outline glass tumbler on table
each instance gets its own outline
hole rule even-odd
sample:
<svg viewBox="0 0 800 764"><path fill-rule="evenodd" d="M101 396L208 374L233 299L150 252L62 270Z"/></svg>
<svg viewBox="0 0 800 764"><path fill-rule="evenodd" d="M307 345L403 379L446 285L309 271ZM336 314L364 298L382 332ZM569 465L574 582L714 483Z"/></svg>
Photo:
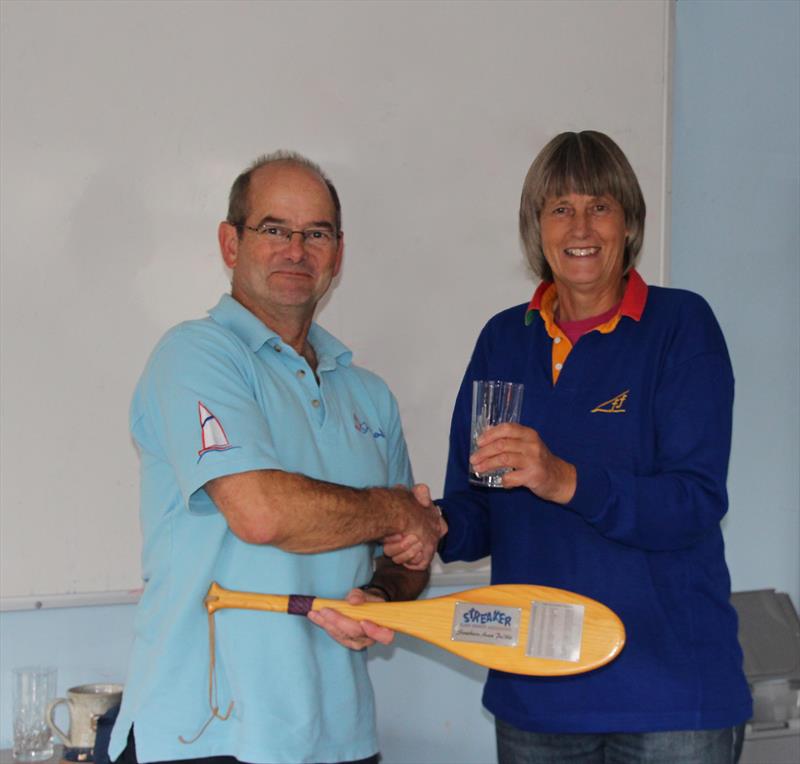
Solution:
<svg viewBox="0 0 800 764"><path fill-rule="evenodd" d="M46 720L45 712L49 701L56 697L57 691L56 684L57 672L56 668L45 666L29 666L14 669L14 681L12 691L13 739L13 760L20 762L35 762L50 759L54 753L51 732Z"/></svg>

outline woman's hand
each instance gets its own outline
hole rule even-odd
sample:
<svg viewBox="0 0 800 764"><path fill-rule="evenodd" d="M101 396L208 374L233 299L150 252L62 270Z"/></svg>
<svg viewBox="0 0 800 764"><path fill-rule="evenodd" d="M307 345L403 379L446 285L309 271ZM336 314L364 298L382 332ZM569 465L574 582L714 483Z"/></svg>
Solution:
<svg viewBox="0 0 800 764"><path fill-rule="evenodd" d="M402 565L411 570L426 570L430 565L436 549L425 549L417 536L413 534L394 534L382 540L385 555L391 558L395 564ZM439 539L447 533L447 525L440 512L432 500L429 487L425 484L417 484L412 488L414 496L419 503L438 515L439 531Z"/></svg>
<svg viewBox="0 0 800 764"><path fill-rule="evenodd" d="M492 472L506 467L514 470L503 475L503 488L526 487L542 499L565 505L574 495L577 485L576 469L573 465L559 458L551 452L535 430L518 424L502 424L488 429L476 440L479 447L470 458L471 467L478 473Z"/></svg>

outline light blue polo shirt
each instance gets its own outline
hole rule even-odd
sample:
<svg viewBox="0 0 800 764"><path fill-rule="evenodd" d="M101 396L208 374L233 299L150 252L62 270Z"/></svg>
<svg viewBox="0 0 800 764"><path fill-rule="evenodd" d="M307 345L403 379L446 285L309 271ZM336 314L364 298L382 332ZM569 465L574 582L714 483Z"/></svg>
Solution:
<svg viewBox="0 0 800 764"><path fill-rule="evenodd" d="M111 738L111 761L121 753L132 723L140 762L227 755L258 764L294 764L362 759L378 751L372 688L367 675L365 654L343 648L305 618L257 611L225 610L216 613L218 704L222 714L232 699L235 703L229 721L214 719L195 743L182 744L178 737L192 738L209 717L209 634L203 599L212 580L229 589L338 598L371 579L374 545L360 545L321 554L292 554L271 546L244 543L232 534L202 486L212 478L257 469L279 469L354 487L411 485L412 477L396 401L381 378L351 363L352 352L318 325L312 325L308 338L317 353L319 385L305 359L229 295L224 295L206 319L186 322L170 330L156 347L137 386L131 408L131 430L141 456L142 569L145 586L136 616L134 645L120 713Z"/></svg>

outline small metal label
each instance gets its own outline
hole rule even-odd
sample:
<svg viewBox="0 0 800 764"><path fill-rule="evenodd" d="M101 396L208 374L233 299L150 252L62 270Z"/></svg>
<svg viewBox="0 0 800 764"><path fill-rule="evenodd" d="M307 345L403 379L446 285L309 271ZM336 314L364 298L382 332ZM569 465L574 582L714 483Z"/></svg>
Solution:
<svg viewBox="0 0 800 764"><path fill-rule="evenodd" d="M571 604L532 602L529 633L526 655L530 657L576 662L580 659L582 632L584 617L584 605Z"/></svg>
<svg viewBox="0 0 800 764"><path fill-rule="evenodd" d="M518 645L521 614L521 608L458 601L455 607L451 639L457 641L491 644L512 647Z"/></svg>

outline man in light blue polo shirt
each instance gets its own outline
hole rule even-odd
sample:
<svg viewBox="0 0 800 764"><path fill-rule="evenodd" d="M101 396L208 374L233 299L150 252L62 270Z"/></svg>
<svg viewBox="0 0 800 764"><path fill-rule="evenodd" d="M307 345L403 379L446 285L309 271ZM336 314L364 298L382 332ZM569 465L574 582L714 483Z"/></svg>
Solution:
<svg viewBox="0 0 800 764"><path fill-rule="evenodd" d="M437 512L418 503L410 489L411 472L395 398L380 378L353 364L351 351L313 321L314 310L342 265L341 207L334 187L317 166L300 156L283 152L261 158L237 179L231 191L228 218L218 229L223 262L232 270L232 293L222 297L206 319L186 322L170 330L154 349L134 394L130 428L140 452L144 590L137 614L135 641L121 709L112 734L109 756L122 763L200 760L214 764L286 764L378 761L375 714L363 647L392 640L392 631L327 610L304 618L242 610L222 610L216 614L216 683L209 688L209 636L203 599L211 580L229 589L364 600L415 599L427 583L427 571L410 570L375 553L376 543L397 533L415 534L422 544L406 552L409 561L432 553L443 530Z"/></svg>

